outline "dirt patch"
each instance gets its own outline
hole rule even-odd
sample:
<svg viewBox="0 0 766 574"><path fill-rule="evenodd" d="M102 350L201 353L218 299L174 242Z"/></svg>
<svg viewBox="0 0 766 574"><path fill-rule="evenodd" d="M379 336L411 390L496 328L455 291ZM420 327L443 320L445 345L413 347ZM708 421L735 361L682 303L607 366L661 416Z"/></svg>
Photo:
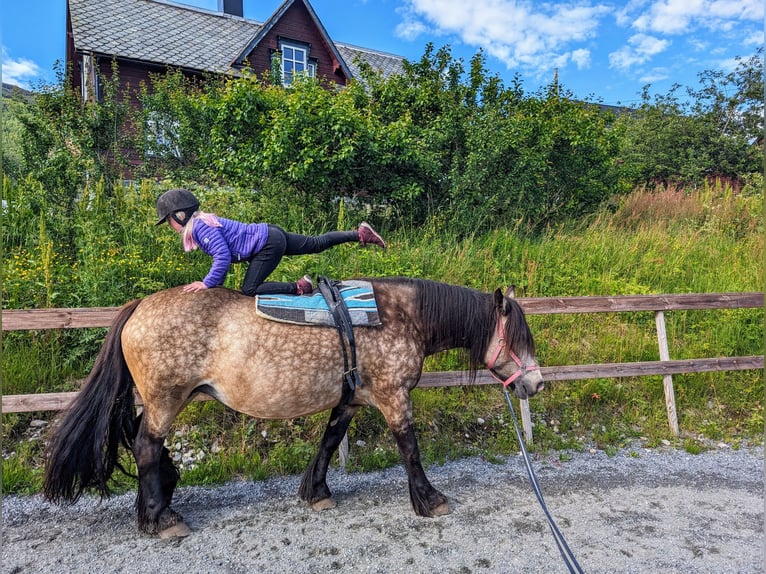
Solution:
<svg viewBox="0 0 766 574"><path fill-rule="evenodd" d="M117 572L211 573L420 572L475 573L514 572L567 572L544 517L531 489L520 458L512 456L499 465L473 458L426 469L431 482L449 497L453 513L433 519L418 518L411 510L404 471L399 467L376 473L350 474L332 470L327 478L339 507L315 513L296 497L300 477L232 483L216 488L185 488L178 491L173 503L194 531L187 539L164 540L140 534L136 528L132 493L102 501L91 497L65 508L48 504L39 497L6 497L3 502L2 573ZM600 451L571 454L571 460L560 462L558 455L537 457L534 464L547 505L585 572L763 573L764 496L763 447L735 450L727 448L695 455L670 449L622 451L611 457Z"/></svg>

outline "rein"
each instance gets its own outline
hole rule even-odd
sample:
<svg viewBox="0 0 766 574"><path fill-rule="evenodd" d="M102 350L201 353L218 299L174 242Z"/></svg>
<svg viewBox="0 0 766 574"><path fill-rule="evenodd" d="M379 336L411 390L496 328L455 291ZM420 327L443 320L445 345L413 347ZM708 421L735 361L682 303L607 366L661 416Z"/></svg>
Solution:
<svg viewBox="0 0 766 574"><path fill-rule="evenodd" d="M538 370L540 366L535 364L530 366L525 365L512 350L508 349L509 354L519 368L508 378L502 379L494 370L494 366L504 346L504 338L499 317L497 323L497 329L499 340L498 346L492 358L487 365L488 370L493 378L503 385L503 392L511 414L516 435L523 457L525 465L533 490L544 513L560 553L570 573L583 574L583 571L549 511L545 502L535 474L530 461L507 387L514 381L529 370Z"/></svg>
<svg viewBox="0 0 766 574"><path fill-rule="evenodd" d="M504 394L511 413L516 434L523 456L528 475L534 492L548 521L552 533L560 553L570 573L583 574L583 571L547 508L535 474L530 462L529 457L517 420L508 391L504 389Z"/></svg>

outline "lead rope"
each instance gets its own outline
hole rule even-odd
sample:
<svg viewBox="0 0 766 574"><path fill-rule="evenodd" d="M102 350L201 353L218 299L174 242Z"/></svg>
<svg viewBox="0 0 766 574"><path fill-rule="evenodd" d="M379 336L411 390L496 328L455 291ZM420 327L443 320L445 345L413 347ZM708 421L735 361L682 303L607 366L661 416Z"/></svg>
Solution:
<svg viewBox="0 0 766 574"><path fill-rule="evenodd" d="M544 512L560 553L570 573L574 573L583 574L583 571L547 508L535 474L530 462L528 453L526 449L508 391L504 388L504 395L510 411L517 438L523 457L533 490Z"/></svg>

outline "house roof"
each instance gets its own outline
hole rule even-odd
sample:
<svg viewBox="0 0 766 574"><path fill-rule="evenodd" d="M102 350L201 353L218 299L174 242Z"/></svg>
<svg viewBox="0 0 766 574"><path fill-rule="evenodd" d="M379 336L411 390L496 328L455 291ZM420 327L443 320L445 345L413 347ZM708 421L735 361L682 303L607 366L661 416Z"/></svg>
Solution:
<svg viewBox="0 0 766 574"><path fill-rule="evenodd" d="M75 48L79 50L160 64L222 73L228 70L238 47L247 43L260 27L257 22L234 16L190 7L179 4L157 0L68 0Z"/></svg>
<svg viewBox="0 0 766 574"><path fill-rule="evenodd" d="M356 78L360 78L360 71L357 59L367 62L374 70L379 71L386 77L395 74L401 74L403 71L403 57L387 53L343 43L335 42L335 45L351 71L352 77Z"/></svg>
<svg viewBox="0 0 766 574"><path fill-rule="evenodd" d="M294 0L285 1L266 24L245 18L162 0L68 0L74 45L76 50L170 66L221 73L228 72L246 50L256 44L266 26L285 11ZM369 49L340 44L334 44L307 2L307 7L317 23L321 33L327 37L330 48L336 52L342 65L346 66L352 77L358 77L359 67L353 62L357 56L364 58L376 69L380 69L385 74L401 70L401 57Z"/></svg>

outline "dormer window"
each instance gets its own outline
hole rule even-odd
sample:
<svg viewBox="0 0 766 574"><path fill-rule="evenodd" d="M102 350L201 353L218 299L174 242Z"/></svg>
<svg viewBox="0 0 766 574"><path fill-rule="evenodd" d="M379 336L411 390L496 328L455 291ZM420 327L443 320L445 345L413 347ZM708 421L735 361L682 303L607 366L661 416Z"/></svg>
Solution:
<svg viewBox="0 0 766 574"><path fill-rule="evenodd" d="M314 77L316 73L316 60L309 58L309 52L310 48L307 44L291 41L282 40L280 43L282 84L286 86L290 85L296 77L302 74L310 77Z"/></svg>

